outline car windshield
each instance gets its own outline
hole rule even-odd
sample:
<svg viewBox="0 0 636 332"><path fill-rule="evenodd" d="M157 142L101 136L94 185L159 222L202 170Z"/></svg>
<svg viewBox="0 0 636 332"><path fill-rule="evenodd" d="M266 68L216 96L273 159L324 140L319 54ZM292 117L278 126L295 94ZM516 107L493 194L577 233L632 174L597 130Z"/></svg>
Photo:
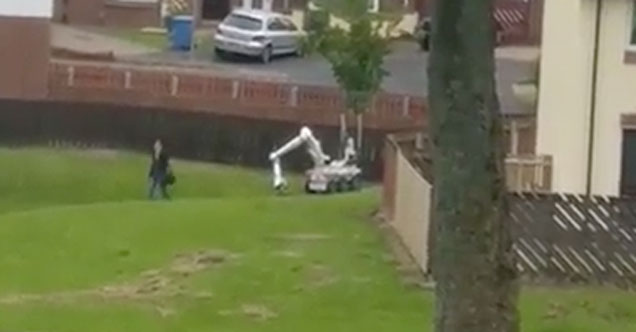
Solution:
<svg viewBox="0 0 636 332"><path fill-rule="evenodd" d="M227 17L224 23L225 25L245 30L256 31L260 30L262 27L262 21L258 19L242 15L235 14L231 14L231 15Z"/></svg>

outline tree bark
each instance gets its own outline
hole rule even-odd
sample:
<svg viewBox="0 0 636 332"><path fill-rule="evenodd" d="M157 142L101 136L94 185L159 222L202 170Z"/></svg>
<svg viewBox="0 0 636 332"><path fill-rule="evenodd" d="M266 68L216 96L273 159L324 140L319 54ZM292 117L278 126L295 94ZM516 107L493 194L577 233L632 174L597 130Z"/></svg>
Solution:
<svg viewBox="0 0 636 332"><path fill-rule="evenodd" d="M431 109L431 127L433 142L435 240L433 259L433 274L436 281L436 307L435 332L515 332L519 330L517 306L518 296L518 285L509 226L506 221L507 212L502 127L499 116L499 106L495 90L494 30L492 18L493 0L436 0L433 13L432 46L429 67L429 97Z"/></svg>

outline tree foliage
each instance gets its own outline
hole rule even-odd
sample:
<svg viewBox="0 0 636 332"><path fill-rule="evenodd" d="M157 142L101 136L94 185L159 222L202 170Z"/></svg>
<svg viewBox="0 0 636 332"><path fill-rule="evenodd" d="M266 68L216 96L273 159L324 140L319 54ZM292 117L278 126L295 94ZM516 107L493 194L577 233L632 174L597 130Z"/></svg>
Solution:
<svg viewBox="0 0 636 332"><path fill-rule="evenodd" d="M389 53L389 40L381 34L382 24L378 24L368 15L362 15L350 23L349 30L337 26L328 28L320 46L319 51L330 63L334 76L342 89L345 91L348 108L356 113L362 113L368 108L371 98L381 87L383 80L389 73L384 69L384 59Z"/></svg>
<svg viewBox="0 0 636 332"><path fill-rule="evenodd" d="M321 0L313 10L314 19L308 21L313 24L310 28L305 50L311 51L319 51L329 62L335 78L339 85L344 91L347 109L354 112L357 116L357 142L358 148L362 147L362 133L363 129L362 118L363 113L368 110L375 94L381 89L382 83L388 72L383 68L385 57L390 53L390 38L389 33L396 24L398 20L391 21L378 15L368 12L368 2L364 0ZM344 144L346 133L346 114L342 112L340 121L341 127L341 140ZM333 11L339 14L339 19L344 20L336 24L330 22Z"/></svg>

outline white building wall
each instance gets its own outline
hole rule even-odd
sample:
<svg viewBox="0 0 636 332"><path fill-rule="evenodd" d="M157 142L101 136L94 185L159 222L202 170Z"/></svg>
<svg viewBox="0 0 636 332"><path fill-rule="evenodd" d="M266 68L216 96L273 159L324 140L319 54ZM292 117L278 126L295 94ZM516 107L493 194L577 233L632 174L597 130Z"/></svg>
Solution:
<svg viewBox="0 0 636 332"><path fill-rule="evenodd" d="M562 192L585 193L587 184L589 134L596 5L597 0L553 0L545 2L538 123L537 152L553 156L553 190ZM597 91L591 185L592 194L618 195L620 191L622 140L621 114L636 113L636 65L625 63L624 56L627 49L633 0L604 0L600 36Z"/></svg>
<svg viewBox="0 0 636 332"><path fill-rule="evenodd" d="M592 191L597 194L618 195L620 190L622 154L622 139L621 114L636 113L636 64L627 64L623 59L629 43L629 33L631 26L633 0L613 0L604 2L603 18L601 32L598 91L595 137Z"/></svg>
<svg viewBox="0 0 636 332"><path fill-rule="evenodd" d="M53 0L0 0L0 16L32 17L43 17L48 18L52 17L53 11Z"/></svg>
<svg viewBox="0 0 636 332"><path fill-rule="evenodd" d="M537 154L551 155L553 159L553 190L577 193L585 193L586 183L589 119L591 80L594 0L547 0L545 4L541 58L541 76L539 100L537 147Z"/></svg>

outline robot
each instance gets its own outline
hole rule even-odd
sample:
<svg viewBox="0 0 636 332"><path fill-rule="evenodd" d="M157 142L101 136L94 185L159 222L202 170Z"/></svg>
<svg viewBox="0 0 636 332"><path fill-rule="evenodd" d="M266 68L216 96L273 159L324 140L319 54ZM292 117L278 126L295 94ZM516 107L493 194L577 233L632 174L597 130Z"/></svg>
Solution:
<svg viewBox="0 0 636 332"><path fill-rule="evenodd" d="M305 191L310 194L321 193L327 194L336 192L353 191L358 190L360 186L361 169L357 165L357 160L354 139L348 138L343 159L337 160L333 160L323 152L320 141L316 139L311 130L307 127L302 127L298 135L292 139L279 149L270 154L269 158L272 163L273 171L273 186L276 191L284 191L287 187L287 182L283 175L280 159L288 153L304 145L314 164L313 168L306 171L305 186Z"/></svg>

